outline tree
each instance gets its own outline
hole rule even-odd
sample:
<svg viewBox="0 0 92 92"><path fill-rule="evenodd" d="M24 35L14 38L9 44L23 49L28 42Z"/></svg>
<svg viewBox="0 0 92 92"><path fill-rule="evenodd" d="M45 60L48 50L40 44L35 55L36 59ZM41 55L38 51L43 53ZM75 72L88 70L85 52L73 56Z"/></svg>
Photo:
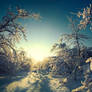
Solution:
<svg viewBox="0 0 92 92"><path fill-rule="evenodd" d="M69 18L70 24L71 22L72 33L70 34L71 36L71 40L72 38L75 45L76 45L77 49L78 56L80 56L81 50L81 48L85 45L82 43L86 40L90 39L90 37L89 37L85 34L80 33L82 29L81 30L79 24L75 23L77 22L75 21L71 18Z"/></svg>
<svg viewBox="0 0 92 92"><path fill-rule="evenodd" d="M23 18L21 19L26 18L32 18L39 19L40 17L40 15L34 13L30 13L24 9L22 9L18 7L14 8L16 9L11 9L9 8L7 12L6 16L2 17L2 19L0 23L0 58L2 58L2 60L0 60L0 67L3 66L3 68L1 68L7 72L11 73L15 72L14 73L20 69L20 68L22 69L23 67L27 67L25 68L29 69L30 65L27 65L29 64L25 61L23 59L25 55L24 56L25 52L23 51L20 52L22 53L21 57L20 57L23 62L19 62L18 59L17 53L18 54L15 45L16 47L16 43L18 43L23 37L26 41L26 31L24 27L20 24L18 23L18 19ZM7 58L3 61L2 62L4 56ZM27 64L24 63L26 62ZM8 67L9 69L6 68Z"/></svg>
<svg viewBox="0 0 92 92"><path fill-rule="evenodd" d="M74 74L75 78L74 76L75 81L77 76L76 74L79 69L78 68L81 64L82 63L84 62L80 60L83 60L82 53L83 55L82 50L84 46L83 42L86 40L90 39L89 38L87 35L79 33L81 32L81 29L80 29L78 24L71 18L69 18L69 20L71 24L72 31L71 34L65 34L61 35L61 37L58 43L55 43L52 48L52 51L54 51L56 55L63 58L64 60L64 62L66 62L68 69L69 70L70 69L70 71ZM71 66L75 66L73 67L72 68L73 71L71 71Z"/></svg>
<svg viewBox="0 0 92 92"><path fill-rule="evenodd" d="M81 11L80 11L76 14L79 19L79 27L80 29L84 29L85 30L88 26L91 31L92 29L92 4L91 4L85 8Z"/></svg>
<svg viewBox="0 0 92 92"><path fill-rule="evenodd" d="M25 29L21 24L17 23L17 20L20 18L36 18L36 19L40 18L40 15L34 13L30 13L24 9L21 9L18 7L17 6L15 10L10 9L9 8L7 13L6 16L3 17L0 23L0 49L1 49L6 52L9 52L5 49L7 48L8 49L14 50L12 51L15 52L15 48L13 47L15 47L15 43L20 41L23 36L25 40L26 38L26 32L25 34L26 30Z"/></svg>

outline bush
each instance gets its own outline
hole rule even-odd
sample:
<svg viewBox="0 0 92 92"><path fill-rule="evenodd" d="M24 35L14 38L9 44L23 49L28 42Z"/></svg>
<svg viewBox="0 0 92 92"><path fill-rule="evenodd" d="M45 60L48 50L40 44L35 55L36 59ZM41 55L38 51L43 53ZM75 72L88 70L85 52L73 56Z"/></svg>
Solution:
<svg viewBox="0 0 92 92"><path fill-rule="evenodd" d="M4 54L0 54L0 74L6 75L6 74L10 75L14 75L22 71L25 72L26 72L30 71L31 67L31 63L30 59L26 59L26 61L18 61L14 60L14 61L9 58L9 57Z"/></svg>

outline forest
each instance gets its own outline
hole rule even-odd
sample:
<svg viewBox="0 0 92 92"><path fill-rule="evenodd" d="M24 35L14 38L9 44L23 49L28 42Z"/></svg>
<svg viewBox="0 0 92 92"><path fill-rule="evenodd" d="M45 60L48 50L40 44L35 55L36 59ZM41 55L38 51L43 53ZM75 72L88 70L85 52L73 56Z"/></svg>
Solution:
<svg viewBox="0 0 92 92"><path fill-rule="evenodd" d="M58 41L53 43L49 53L52 53L52 56L45 57L41 62L38 62L34 63L34 60L30 57L27 56L27 52L22 48L17 48L17 44L22 40L27 41L27 31L24 25L23 24L18 22L18 20L30 19L38 21L42 20L42 15L38 13L30 12L27 10L18 6L17 6L13 8L8 8L4 16L1 18L0 23L0 92L92 92L92 46L87 46L86 42L84 41L89 41L89 39L91 44L92 42L92 38L84 32L90 31L91 33L92 29L92 5L90 2L90 4L83 8L78 10L78 12L73 12L71 11L69 16L65 17L69 22L69 24L71 31L60 35Z"/></svg>

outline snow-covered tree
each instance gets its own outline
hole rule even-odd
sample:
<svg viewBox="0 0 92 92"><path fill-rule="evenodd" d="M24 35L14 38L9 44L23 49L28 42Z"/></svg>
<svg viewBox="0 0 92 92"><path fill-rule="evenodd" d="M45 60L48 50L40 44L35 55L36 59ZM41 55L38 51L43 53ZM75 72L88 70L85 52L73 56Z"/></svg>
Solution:
<svg viewBox="0 0 92 92"><path fill-rule="evenodd" d="M90 30L92 30L92 4L90 4L90 5L86 7L81 11L80 10L77 14L77 16L80 20L79 23L79 27L80 29L84 29L85 31L85 28L89 27Z"/></svg>

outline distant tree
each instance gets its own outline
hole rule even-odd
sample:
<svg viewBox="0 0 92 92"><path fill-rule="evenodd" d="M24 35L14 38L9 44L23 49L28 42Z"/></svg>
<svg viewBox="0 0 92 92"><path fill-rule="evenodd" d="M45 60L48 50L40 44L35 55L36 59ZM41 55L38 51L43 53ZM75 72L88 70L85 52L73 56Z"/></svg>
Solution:
<svg viewBox="0 0 92 92"><path fill-rule="evenodd" d="M57 56L61 56L61 54L64 55L62 54L64 53L60 53L64 51L69 47L65 44L67 43L68 34L63 34L63 36L62 34L59 40L59 41L52 46L51 52L55 52L53 53Z"/></svg>

